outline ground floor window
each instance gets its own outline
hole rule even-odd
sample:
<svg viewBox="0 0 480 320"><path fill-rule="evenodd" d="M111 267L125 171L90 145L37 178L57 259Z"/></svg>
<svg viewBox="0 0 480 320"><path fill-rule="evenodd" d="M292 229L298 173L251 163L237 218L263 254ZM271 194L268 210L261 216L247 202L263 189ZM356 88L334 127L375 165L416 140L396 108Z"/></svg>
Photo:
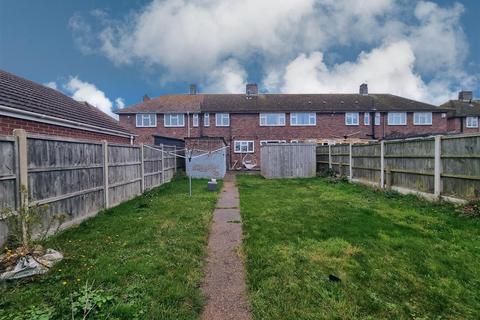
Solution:
<svg viewBox="0 0 480 320"><path fill-rule="evenodd" d="M467 117L466 120L466 127L469 128L478 128L478 117Z"/></svg>
<svg viewBox="0 0 480 320"><path fill-rule="evenodd" d="M254 141L246 140L236 140L238 141L234 141L234 152L237 153L253 153L254 151Z"/></svg>
<svg viewBox="0 0 480 320"><path fill-rule="evenodd" d="M273 144L286 143L286 140L261 140L260 142L260 146L261 145Z"/></svg>
<svg viewBox="0 0 480 320"><path fill-rule="evenodd" d="M404 112L389 112L388 115L388 125L406 125L407 123L407 114Z"/></svg>

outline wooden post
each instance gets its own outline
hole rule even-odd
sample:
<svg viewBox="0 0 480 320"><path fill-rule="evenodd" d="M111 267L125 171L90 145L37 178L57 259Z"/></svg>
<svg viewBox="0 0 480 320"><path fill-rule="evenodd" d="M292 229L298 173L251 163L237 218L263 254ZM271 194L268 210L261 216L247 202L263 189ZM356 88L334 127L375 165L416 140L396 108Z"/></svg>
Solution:
<svg viewBox="0 0 480 320"><path fill-rule="evenodd" d="M144 143L140 144L140 151L141 169L141 192L142 194L145 190L145 175L144 150Z"/></svg>
<svg viewBox="0 0 480 320"><path fill-rule="evenodd" d="M162 143L161 148L161 163L162 161L161 167L162 177L161 179L163 185L165 182L165 167L164 160L165 162L164 150L164 146Z"/></svg>
<svg viewBox="0 0 480 320"><path fill-rule="evenodd" d="M383 139L381 142L381 149L380 168L380 188L385 188L385 161L384 163L385 143Z"/></svg>
<svg viewBox="0 0 480 320"><path fill-rule="evenodd" d="M21 209L26 209L28 206L28 197L29 193L28 188L28 170L27 139L27 135L25 129L14 129L13 132L15 139L17 153L16 155L17 161L17 165L18 197L19 201L17 205L17 209L22 210L21 215L27 214ZM28 231L27 227L26 216L23 216L21 220L22 236L22 243L24 247L28 249Z"/></svg>
<svg viewBox="0 0 480 320"><path fill-rule="evenodd" d="M105 209L109 208L109 173L108 152L108 142L105 140L102 141L103 149L103 161L104 181L104 205Z"/></svg>
<svg viewBox="0 0 480 320"><path fill-rule="evenodd" d="M352 181L353 177L353 160L352 153L353 147L351 142L349 145L349 180Z"/></svg>
<svg viewBox="0 0 480 320"><path fill-rule="evenodd" d="M434 195L439 198L441 195L441 173L442 169L441 156L441 140L442 136L438 135L436 137L435 135L434 160Z"/></svg>
<svg viewBox="0 0 480 320"><path fill-rule="evenodd" d="M328 157L329 161L328 159L329 163L329 168L332 169L332 155L331 150L331 146L330 144L328 145L329 159Z"/></svg>

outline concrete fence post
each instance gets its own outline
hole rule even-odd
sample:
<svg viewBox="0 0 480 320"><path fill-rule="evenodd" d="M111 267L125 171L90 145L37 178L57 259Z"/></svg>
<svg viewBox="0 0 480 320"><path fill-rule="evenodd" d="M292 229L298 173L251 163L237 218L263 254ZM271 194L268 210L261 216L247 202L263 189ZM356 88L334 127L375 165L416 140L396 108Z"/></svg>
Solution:
<svg viewBox="0 0 480 320"><path fill-rule="evenodd" d="M328 154L329 168L332 169L332 157L331 146L329 143L328 148Z"/></svg>
<svg viewBox="0 0 480 320"><path fill-rule="evenodd" d="M15 138L16 150L17 168L16 172L18 181L17 190L17 202L16 200L17 209L28 206L28 173L27 136L25 129L14 129L13 134Z"/></svg>
<svg viewBox="0 0 480 320"><path fill-rule="evenodd" d="M104 205L105 209L109 208L109 173L108 152L108 142L105 140L102 141L103 151L103 163L104 183Z"/></svg>
<svg viewBox="0 0 480 320"><path fill-rule="evenodd" d="M142 194L145 190L145 166L144 149L144 143L140 144L140 151L141 169L141 192Z"/></svg>
<svg viewBox="0 0 480 320"><path fill-rule="evenodd" d="M353 177L353 158L352 156L353 146L351 142L349 145L349 180L352 181Z"/></svg>
<svg viewBox="0 0 480 320"><path fill-rule="evenodd" d="M438 135L436 137L435 135L434 157L434 195L439 198L441 195L442 190L440 189L442 188L441 181L442 165L441 160L441 142L442 136Z"/></svg>
<svg viewBox="0 0 480 320"><path fill-rule="evenodd" d="M385 188L385 161L384 157L385 153L385 142L383 139L380 144L381 148L380 153L380 188Z"/></svg>
<svg viewBox="0 0 480 320"><path fill-rule="evenodd" d="M174 148L174 156L175 154L174 159L174 172L176 175L177 171L177 160L176 151L177 153L176 149L177 149L175 145Z"/></svg>
<svg viewBox="0 0 480 320"><path fill-rule="evenodd" d="M162 176L161 181L163 185L165 182L165 163L164 148L164 144L161 144L161 168Z"/></svg>

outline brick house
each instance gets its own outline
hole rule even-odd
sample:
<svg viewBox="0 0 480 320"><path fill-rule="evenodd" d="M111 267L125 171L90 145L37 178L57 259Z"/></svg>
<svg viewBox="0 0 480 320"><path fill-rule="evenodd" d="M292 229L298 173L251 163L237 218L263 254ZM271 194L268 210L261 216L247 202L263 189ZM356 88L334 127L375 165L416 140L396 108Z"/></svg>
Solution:
<svg viewBox="0 0 480 320"><path fill-rule="evenodd" d="M450 100L441 105L441 107L451 109L448 113L448 132L457 133L471 133L480 132L479 126L480 108L480 100L473 100L473 91L461 91L459 94L458 100Z"/></svg>
<svg viewBox="0 0 480 320"><path fill-rule="evenodd" d="M137 135L140 142L153 143L153 135L158 135L177 138L194 137L223 137L231 146L229 153L230 165L237 163L248 154L259 163L260 144L273 143L311 141L350 141L382 139L391 136L404 136L442 132L447 132L447 109L389 94L368 94L368 86L363 83L358 94L258 94L257 84L248 84L245 94L197 94L196 88L192 87L189 94L166 95L151 99L145 96L142 102L118 111L121 125Z"/></svg>
<svg viewBox="0 0 480 320"><path fill-rule="evenodd" d="M106 140L110 142L129 144L133 142L134 135L124 128L115 120L95 107L83 102L79 102L65 95L58 91L17 76L0 69L0 134L11 136L13 129L24 129L29 133L58 136L88 140Z"/></svg>

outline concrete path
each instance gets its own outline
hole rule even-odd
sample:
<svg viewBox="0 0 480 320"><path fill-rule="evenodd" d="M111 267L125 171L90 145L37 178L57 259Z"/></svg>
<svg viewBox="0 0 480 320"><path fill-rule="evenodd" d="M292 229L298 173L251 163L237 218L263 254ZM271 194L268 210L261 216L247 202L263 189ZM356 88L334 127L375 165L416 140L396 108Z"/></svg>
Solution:
<svg viewBox="0 0 480 320"><path fill-rule="evenodd" d="M202 314L204 320L251 319L250 309L246 293L245 272L243 262L239 254L239 250L242 240L242 227L239 206L239 194L235 182L235 175L228 172L214 213L208 244L208 255L205 276L202 286L202 291L208 300Z"/></svg>

